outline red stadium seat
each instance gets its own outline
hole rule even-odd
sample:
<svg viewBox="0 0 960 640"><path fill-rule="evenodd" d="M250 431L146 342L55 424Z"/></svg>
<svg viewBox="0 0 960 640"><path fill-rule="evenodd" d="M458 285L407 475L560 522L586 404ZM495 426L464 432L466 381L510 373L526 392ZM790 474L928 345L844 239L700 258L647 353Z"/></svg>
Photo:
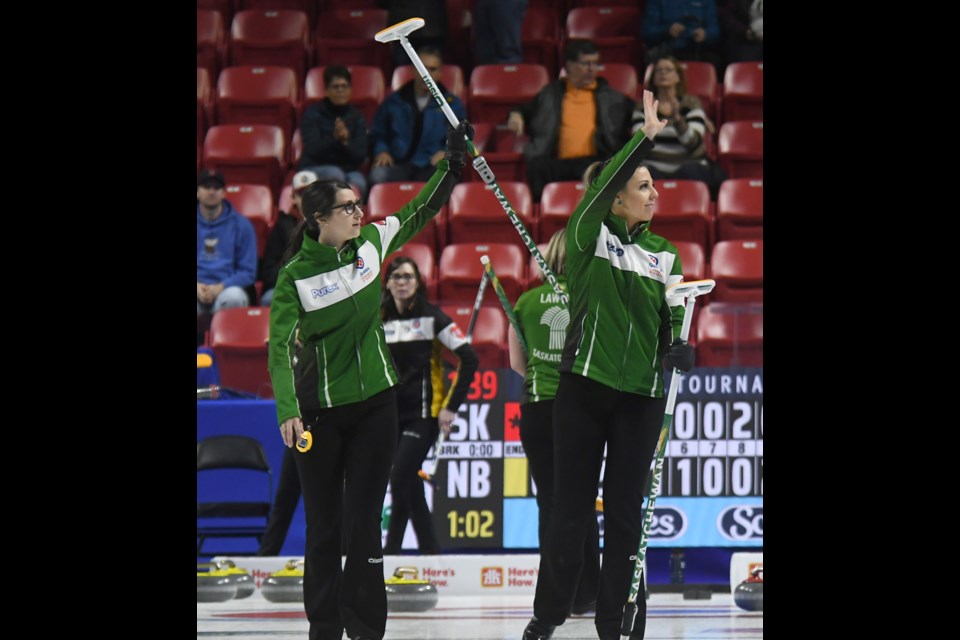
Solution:
<svg viewBox="0 0 960 640"><path fill-rule="evenodd" d="M479 368L486 369L504 368L509 366L507 349L508 341L507 333L508 321L502 309L498 307L484 306L479 309L472 336L471 345L477 354L479 361ZM473 310L473 305L440 305L441 310L454 320L465 335L467 333ZM455 365L454 357L445 351L444 357L451 365ZM494 294L485 292L485 299Z"/></svg>
<svg viewBox="0 0 960 640"><path fill-rule="evenodd" d="M578 181L551 182L546 185L542 193L540 205L540 237L544 242L548 242L555 232L566 227L570 217L584 195L584 188L582 182Z"/></svg>
<svg viewBox="0 0 960 640"><path fill-rule="evenodd" d="M374 38L375 34L387 27L387 9L335 9L321 11L318 16L315 34L315 66L323 66L332 64L353 65L370 65L379 67L386 77L393 67L391 46L376 42Z"/></svg>
<svg viewBox="0 0 960 640"><path fill-rule="evenodd" d="M712 214L709 190L706 183L689 180L662 180L654 184L659 194L654 210L655 214L650 228L652 232L664 237L673 243L680 241L688 241L698 243L706 251L713 241L714 218Z"/></svg>
<svg viewBox="0 0 960 640"><path fill-rule="evenodd" d="M238 184L228 183L225 190L225 197L239 212L253 224L257 239L258 256L262 256L269 232L275 222L276 214L271 190L266 185L252 184Z"/></svg>
<svg viewBox="0 0 960 640"><path fill-rule="evenodd" d="M197 66L197 125L198 143L202 143L207 127L213 124L214 115L214 95L211 84L209 73L206 68Z"/></svg>
<svg viewBox="0 0 960 640"><path fill-rule="evenodd" d="M510 110L518 104L531 100L550 80L545 66L534 64L495 64L475 66L471 75L468 88L470 122L481 122L506 123Z"/></svg>
<svg viewBox="0 0 960 640"><path fill-rule="evenodd" d="M247 183L264 184L270 187L274 194L278 194L281 187L281 181L287 168L286 151L283 132L280 127L268 125L217 125L209 129L204 141L203 152L203 167L215 168L222 172L228 183Z"/></svg>
<svg viewBox="0 0 960 640"><path fill-rule="evenodd" d="M748 238L763 239L763 179L740 178L727 180L722 183L718 194L717 211L717 240L727 240Z"/></svg>
<svg viewBox="0 0 960 640"><path fill-rule="evenodd" d="M289 147L289 161L290 171L295 172L297 166L298 166L301 159L303 147L302 136L299 128L294 130ZM289 183L289 180L284 180L284 183ZM292 176L287 176L288 178L292 178Z"/></svg>
<svg viewBox="0 0 960 640"><path fill-rule="evenodd" d="M633 99L637 99L639 85L637 79L636 69L632 65L624 63L601 63L597 69L597 75L605 78L612 88L620 92ZM566 77L566 68L560 70L560 77Z"/></svg>
<svg viewBox="0 0 960 640"><path fill-rule="evenodd" d="M312 55L309 21L307 13L297 10L272 10L244 10L237 13L231 26L230 43L230 57L232 66L275 66L292 68L296 74L298 86L302 83Z"/></svg>
<svg viewBox="0 0 960 640"><path fill-rule="evenodd" d="M228 43L224 22L224 17L219 11L197 9L197 66L207 69L211 79L216 78L221 68L226 66Z"/></svg>
<svg viewBox="0 0 960 640"><path fill-rule="evenodd" d="M524 14L521 26L521 45L523 53L523 62L544 65L550 78L556 77L558 72L560 45L562 41L562 32L556 10L551 7L538 7L528 6Z"/></svg>
<svg viewBox="0 0 960 640"><path fill-rule="evenodd" d="M509 300L514 304L526 284L526 261L525 252L516 245L501 243L475 244L450 244L443 249L439 263L439 281L438 296L445 303L467 303L472 304L475 299L483 269L479 258L484 255L489 256L492 265Z"/></svg>
<svg viewBox="0 0 960 640"><path fill-rule="evenodd" d="M473 123L475 133L473 141L475 146L483 156L498 181L526 181L526 165L522 150L529 142L529 138L525 135L518 136L504 125L486 122ZM464 179L468 181L478 181L482 180L477 172L471 169L466 175Z"/></svg>
<svg viewBox="0 0 960 640"><path fill-rule="evenodd" d="M218 364L222 386L256 394L261 397L273 398L273 390L267 365L270 308L266 307L240 307L223 309L214 314L210 327L209 340Z"/></svg>
<svg viewBox="0 0 960 640"><path fill-rule="evenodd" d="M684 280L688 282L706 278L706 266L705 253L703 247L698 243L687 241L678 241L673 243L677 248L681 263Z"/></svg>
<svg viewBox="0 0 960 640"><path fill-rule="evenodd" d="M351 75L351 96L350 103L364 114L368 127L372 124L374 115L379 105L383 101L385 94L383 73L379 67L366 65L345 65ZM305 92L301 114L312 104L322 101L325 97L325 86L323 76L326 66L313 67L308 71L305 83Z"/></svg>
<svg viewBox="0 0 960 640"><path fill-rule="evenodd" d="M686 81L687 93L696 96L700 99L706 113L713 123L718 124L718 107L721 96L721 88L717 78L715 67L710 62L690 61L678 61L683 70ZM647 65L644 76L644 86L649 85L654 66L652 63Z"/></svg>
<svg viewBox="0 0 960 640"><path fill-rule="evenodd" d="M250 125L257 124L276 125L284 131L285 141L289 139L296 125L296 111L299 99L299 87L294 70L284 67L264 67L240 66L225 68L220 74L217 85L217 102L218 124L239 124Z"/></svg>
<svg viewBox="0 0 960 640"><path fill-rule="evenodd" d="M239 8L243 10L250 10L254 9L263 10L281 10L300 11L306 14L308 18L308 23L311 28L314 24L316 19L318 6L325 4L322 2L319 3L315 0L239 0ZM326 5L332 8L339 8L334 6L332 2L326 2ZM376 0L368 0L374 4Z"/></svg>
<svg viewBox="0 0 960 640"><path fill-rule="evenodd" d="M443 64L441 70L441 82L448 90L459 98L466 104L467 98L466 87L462 70L460 66L453 64ZM392 75L390 87L390 92L396 92L407 82L413 79L416 75L413 64L399 66L395 68Z"/></svg>
<svg viewBox="0 0 960 640"><path fill-rule="evenodd" d="M696 338L696 365L711 367L747 366L763 366L763 303L735 303L711 302L703 307L698 314Z"/></svg>
<svg viewBox="0 0 960 640"><path fill-rule="evenodd" d="M492 189L481 182L464 182L455 186L449 200L448 229L448 239L451 244L483 242L512 243L525 250L526 245L500 204ZM532 241L536 242L537 236L536 220L533 215L532 199L528 185L522 182L498 182L504 195L529 233Z"/></svg>
<svg viewBox="0 0 960 640"><path fill-rule="evenodd" d="M713 249L710 261L710 277L716 280L716 286L711 295L711 300L722 302L763 302L763 240L730 240L717 242Z"/></svg>
<svg viewBox="0 0 960 640"><path fill-rule="evenodd" d="M235 0L197 0L197 10L210 10L219 12L225 24L229 24L231 22L235 5Z"/></svg>
<svg viewBox="0 0 960 640"><path fill-rule="evenodd" d="M722 108L723 114L723 122L742 120L763 121L763 62L740 62L728 64L724 75Z"/></svg>
<svg viewBox="0 0 960 640"><path fill-rule="evenodd" d="M641 9L635 5L634 6L580 7L571 9L567 15L565 34L567 39L588 39L593 41L600 52L601 59L604 63L620 62L636 66L641 65L644 57L644 45L639 35L641 20Z"/></svg>
<svg viewBox="0 0 960 640"><path fill-rule="evenodd" d="M426 285L428 299L432 301L437 299L437 278L435 256L433 248L418 242L408 242L399 249L388 255L382 264L382 278L386 286L386 275L389 264L397 257L404 256L410 258L415 262Z"/></svg>
<svg viewBox="0 0 960 640"><path fill-rule="evenodd" d="M425 186L426 182L389 182L375 184L370 189L365 209L366 221L376 221L384 218L399 211ZM438 238L445 238L445 224L446 212L444 207L435 217L433 223L429 223L411 240L428 246L434 249L438 246L437 242Z"/></svg>
<svg viewBox="0 0 960 640"><path fill-rule="evenodd" d="M758 122L736 121L738 122L725 122L720 128L718 138L718 147L719 161L729 178L763 178L763 122Z"/></svg>

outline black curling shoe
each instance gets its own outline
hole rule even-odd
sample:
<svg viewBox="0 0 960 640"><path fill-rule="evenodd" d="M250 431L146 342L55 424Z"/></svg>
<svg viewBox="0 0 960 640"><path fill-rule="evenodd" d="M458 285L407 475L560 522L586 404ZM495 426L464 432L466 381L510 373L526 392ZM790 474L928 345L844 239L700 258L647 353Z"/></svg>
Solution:
<svg viewBox="0 0 960 640"><path fill-rule="evenodd" d="M539 620L534 616L528 624L523 633L522 640L550 640L557 625L548 625Z"/></svg>

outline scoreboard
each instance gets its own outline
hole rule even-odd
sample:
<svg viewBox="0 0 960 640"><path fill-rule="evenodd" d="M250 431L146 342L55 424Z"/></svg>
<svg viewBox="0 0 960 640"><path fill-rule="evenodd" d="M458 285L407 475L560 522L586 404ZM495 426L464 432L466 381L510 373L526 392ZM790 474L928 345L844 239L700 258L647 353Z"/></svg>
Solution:
<svg viewBox="0 0 960 640"><path fill-rule="evenodd" d="M652 528L650 546L762 546L763 446L763 368L697 368L682 376ZM522 378L510 369L479 370L439 452L432 498L433 517L440 545L444 550L467 549L534 549L538 548L536 491L520 441L519 426ZM415 538L408 533L405 547L415 548Z"/></svg>

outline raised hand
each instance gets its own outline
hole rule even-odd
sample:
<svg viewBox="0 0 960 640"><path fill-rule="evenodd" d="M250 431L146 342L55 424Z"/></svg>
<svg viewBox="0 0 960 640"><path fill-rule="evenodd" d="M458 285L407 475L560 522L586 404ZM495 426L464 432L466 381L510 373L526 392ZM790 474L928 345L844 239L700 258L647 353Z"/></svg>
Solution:
<svg viewBox="0 0 960 640"><path fill-rule="evenodd" d="M653 140L660 131L667 126L667 121L658 119L658 113L659 101L656 100L652 92L648 90L643 90L644 119L644 124L641 129L646 137Z"/></svg>

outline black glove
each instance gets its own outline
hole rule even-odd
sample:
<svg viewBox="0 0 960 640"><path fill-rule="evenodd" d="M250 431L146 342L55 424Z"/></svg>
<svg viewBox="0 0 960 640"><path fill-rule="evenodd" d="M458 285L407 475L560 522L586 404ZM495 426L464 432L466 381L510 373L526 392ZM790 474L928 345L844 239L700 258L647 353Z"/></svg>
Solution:
<svg viewBox="0 0 960 640"><path fill-rule="evenodd" d="M667 349L663 359L664 364L669 370L678 369L683 372L687 372L694 367L694 350L688 343L677 337Z"/></svg>
<svg viewBox="0 0 960 640"><path fill-rule="evenodd" d="M450 170L458 174L463 170L467 163L469 156L467 152L466 141L464 137L466 134L472 141L474 134L474 130L471 124L466 120L462 120L456 128L448 128L446 153L445 157L449 164Z"/></svg>

